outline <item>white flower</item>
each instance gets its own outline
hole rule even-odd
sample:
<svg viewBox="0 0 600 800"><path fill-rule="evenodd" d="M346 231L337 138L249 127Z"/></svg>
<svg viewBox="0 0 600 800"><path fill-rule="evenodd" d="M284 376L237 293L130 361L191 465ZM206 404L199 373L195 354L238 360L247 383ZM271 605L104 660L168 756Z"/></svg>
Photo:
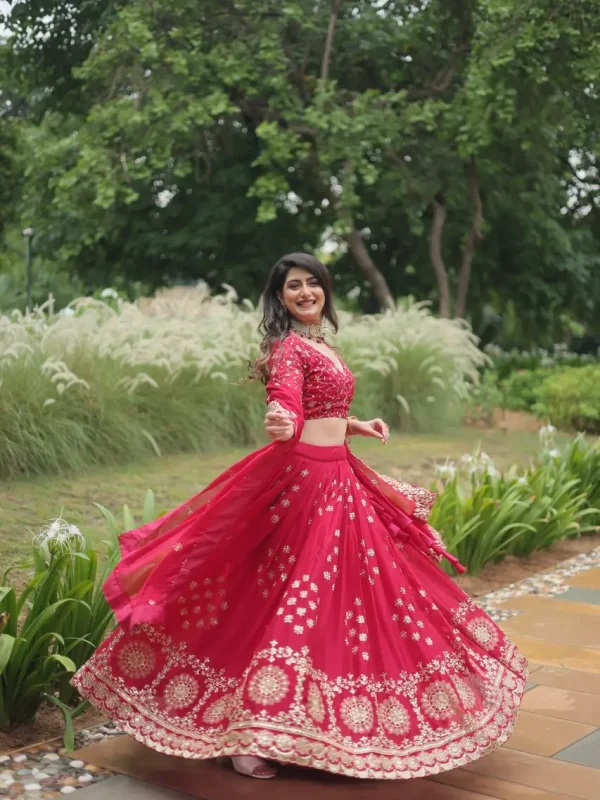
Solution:
<svg viewBox="0 0 600 800"><path fill-rule="evenodd" d="M551 447L554 443L554 435L557 429L551 424L548 424L539 429L539 438L542 445L546 448Z"/></svg>
<svg viewBox="0 0 600 800"><path fill-rule="evenodd" d="M491 457L486 453L482 451L471 454L466 454L462 456L460 460L461 468L466 472L469 477L479 477L483 475L488 474L493 477L497 477L499 473L495 468Z"/></svg>
<svg viewBox="0 0 600 800"><path fill-rule="evenodd" d="M64 316L73 316L76 314L75 313L74 309L69 306L67 306L60 311L60 314Z"/></svg>
<svg viewBox="0 0 600 800"><path fill-rule="evenodd" d="M560 458L560 451L555 448L548 451L548 456L549 456L554 459L559 458Z"/></svg>
<svg viewBox="0 0 600 800"><path fill-rule="evenodd" d="M103 300L108 298L115 299L119 298L118 292L114 289L109 287L102 290L100 295Z"/></svg>
<svg viewBox="0 0 600 800"><path fill-rule="evenodd" d="M77 526L70 524L61 518L57 518L48 525L41 528L40 532L33 538L33 542L39 547L46 545L51 548L53 547L63 552L78 552L85 548L85 539Z"/></svg>
<svg viewBox="0 0 600 800"><path fill-rule="evenodd" d="M435 472L436 472L436 476L445 481L452 481L456 475L457 470L454 462L448 462L443 465L436 465Z"/></svg>

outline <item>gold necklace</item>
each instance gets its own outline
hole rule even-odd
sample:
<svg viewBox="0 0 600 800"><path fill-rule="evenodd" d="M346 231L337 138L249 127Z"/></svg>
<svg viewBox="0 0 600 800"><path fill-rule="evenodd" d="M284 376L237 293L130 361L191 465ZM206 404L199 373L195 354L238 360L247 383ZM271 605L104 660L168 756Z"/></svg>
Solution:
<svg viewBox="0 0 600 800"><path fill-rule="evenodd" d="M321 343L325 342L325 339L322 324L304 325L294 318L292 318L290 322L290 328L301 336L315 341Z"/></svg>

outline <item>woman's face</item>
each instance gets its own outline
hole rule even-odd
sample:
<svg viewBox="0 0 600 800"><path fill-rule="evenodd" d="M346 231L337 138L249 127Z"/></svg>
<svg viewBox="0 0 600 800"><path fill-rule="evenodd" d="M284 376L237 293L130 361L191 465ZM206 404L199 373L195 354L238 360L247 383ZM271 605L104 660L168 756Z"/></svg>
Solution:
<svg viewBox="0 0 600 800"><path fill-rule="evenodd" d="M308 270L297 267L292 267L287 274L280 298L290 314L299 322L306 325L320 324L325 303L325 293L317 278L312 275Z"/></svg>

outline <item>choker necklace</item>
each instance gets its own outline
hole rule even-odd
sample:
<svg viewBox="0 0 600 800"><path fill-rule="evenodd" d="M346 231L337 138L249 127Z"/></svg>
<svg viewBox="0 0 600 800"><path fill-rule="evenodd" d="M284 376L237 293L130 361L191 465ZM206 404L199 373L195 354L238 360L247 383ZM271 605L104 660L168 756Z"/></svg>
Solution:
<svg viewBox="0 0 600 800"><path fill-rule="evenodd" d="M293 317L290 322L290 329L292 330L301 336L315 341L321 343L325 342L324 331L321 324L307 325L302 324Z"/></svg>

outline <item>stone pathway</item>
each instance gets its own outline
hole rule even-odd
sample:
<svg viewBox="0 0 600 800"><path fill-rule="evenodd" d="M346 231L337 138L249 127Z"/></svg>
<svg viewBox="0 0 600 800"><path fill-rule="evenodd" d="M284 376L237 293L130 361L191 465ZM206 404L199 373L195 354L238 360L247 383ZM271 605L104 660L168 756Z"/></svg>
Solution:
<svg viewBox="0 0 600 800"><path fill-rule="evenodd" d="M206 800L234 800L244 798L303 800L337 799L418 800L597 800L600 796L600 547L590 554L570 559L553 570L478 599L531 660L529 681L515 733L503 748L469 766L426 779L400 782L351 781L333 776L286 768L276 781L252 781L237 776L231 769L208 762L187 761L158 754L121 735L109 724L78 735L78 752L69 755L51 743L0 758L0 796L21 800L50 800L83 789L83 800L178 800L190 795Z"/></svg>

